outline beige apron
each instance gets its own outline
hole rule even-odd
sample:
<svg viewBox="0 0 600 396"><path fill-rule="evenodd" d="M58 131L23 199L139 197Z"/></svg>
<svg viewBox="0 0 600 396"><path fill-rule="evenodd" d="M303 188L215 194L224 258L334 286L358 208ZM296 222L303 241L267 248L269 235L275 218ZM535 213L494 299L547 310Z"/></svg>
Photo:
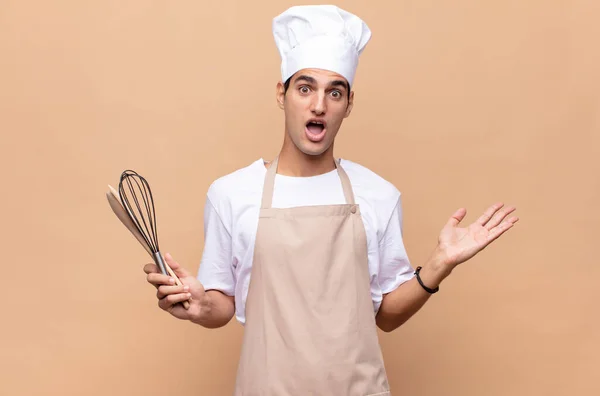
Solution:
<svg viewBox="0 0 600 396"><path fill-rule="evenodd" d="M271 208L278 157L268 169L265 179L246 307L246 321L234 396L383 396L390 395L388 382L378 339L371 295L367 256L366 234L358 206L355 202L349 178L337 160L336 165L342 183L346 204L284 208Z"/></svg>

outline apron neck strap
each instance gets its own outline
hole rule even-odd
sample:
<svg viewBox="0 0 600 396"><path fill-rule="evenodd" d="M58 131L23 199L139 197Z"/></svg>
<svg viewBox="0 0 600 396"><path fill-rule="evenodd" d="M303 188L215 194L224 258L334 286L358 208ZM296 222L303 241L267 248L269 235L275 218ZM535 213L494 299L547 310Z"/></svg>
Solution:
<svg viewBox="0 0 600 396"><path fill-rule="evenodd" d="M346 172L341 165L341 159L338 158L335 162L337 169L339 177L340 177L344 195L347 204L355 205L355 199L353 191L350 180Z"/></svg>
<svg viewBox="0 0 600 396"><path fill-rule="evenodd" d="M265 177L262 199L261 208L266 209L271 208L274 189L275 178L277 171L279 157L277 156L272 162L268 168ZM340 178L345 198L347 204L355 205L355 201L353 192L349 178L347 174L341 165L341 160L338 159L334 161Z"/></svg>

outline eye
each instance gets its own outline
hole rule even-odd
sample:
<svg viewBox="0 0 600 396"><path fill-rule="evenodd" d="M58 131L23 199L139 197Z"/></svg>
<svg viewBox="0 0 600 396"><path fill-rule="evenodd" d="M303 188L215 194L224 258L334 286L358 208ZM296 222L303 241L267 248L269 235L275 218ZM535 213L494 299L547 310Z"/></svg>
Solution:
<svg viewBox="0 0 600 396"><path fill-rule="evenodd" d="M331 91L333 92L331 93L334 98L337 99L341 98L341 92L338 90L333 90L335 91Z"/></svg>
<svg viewBox="0 0 600 396"><path fill-rule="evenodd" d="M305 86L301 86L299 89L301 93L306 94L310 91L309 87Z"/></svg>

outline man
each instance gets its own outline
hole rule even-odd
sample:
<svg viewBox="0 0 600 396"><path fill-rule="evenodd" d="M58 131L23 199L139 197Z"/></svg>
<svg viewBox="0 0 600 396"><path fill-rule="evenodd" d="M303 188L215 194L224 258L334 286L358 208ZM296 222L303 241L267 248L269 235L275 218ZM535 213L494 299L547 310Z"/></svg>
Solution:
<svg viewBox="0 0 600 396"><path fill-rule="evenodd" d="M402 214L400 192L391 184L363 166L349 160L334 159L334 141L343 120L351 114L354 96L352 87L359 56L372 35L366 24L356 16L333 6L302 6L289 9L273 20L274 37L282 58L282 79L277 85L276 100L285 115L284 141L279 155L269 163L262 159L218 179L209 187L205 209L205 246L197 279L167 254L166 260L184 284L178 287L153 264L145 266L148 281L158 288L159 306L176 317L209 328L223 327L234 315L245 327L235 395L389 395L389 386L377 337L376 327L388 332L398 328L419 310L456 266L472 257L511 227L518 218L506 218L515 208L492 205L477 221L465 228L458 227L467 210L461 208L450 217L429 260L415 271L409 262L402 240ZM190 306L187 310L179 303L190 299Z"/></svg>

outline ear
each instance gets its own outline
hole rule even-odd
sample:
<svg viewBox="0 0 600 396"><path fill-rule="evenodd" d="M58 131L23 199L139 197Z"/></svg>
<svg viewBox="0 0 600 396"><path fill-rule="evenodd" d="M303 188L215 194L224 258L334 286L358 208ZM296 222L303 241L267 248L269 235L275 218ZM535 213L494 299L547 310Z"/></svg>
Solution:
<svg viewBox="0 0 600 396"><path fill-rule="evenodd" d="M279 108L282 109L284 108L285 92L285 88L283 82L279 81L276 86L276 97L277 103Z"/></svg>
<svg viewBox="0 0 600 396"><path fill-rule="evenodd" d="M346 111L344 118L350 117L349 116L353 108L354 96L354 91L351 91L350 94L348 103Z"/></svg>

